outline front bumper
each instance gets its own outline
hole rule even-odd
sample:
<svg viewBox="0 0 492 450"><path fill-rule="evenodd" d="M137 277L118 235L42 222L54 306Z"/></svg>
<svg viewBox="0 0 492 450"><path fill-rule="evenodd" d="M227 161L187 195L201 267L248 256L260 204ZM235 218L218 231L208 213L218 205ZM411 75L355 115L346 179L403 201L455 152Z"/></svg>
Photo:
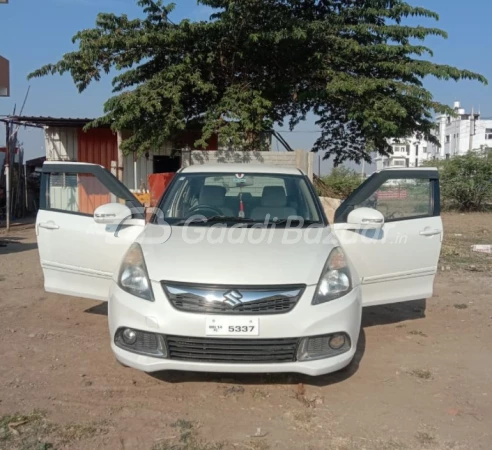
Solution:
<svg viewBox="0 0 492 450"><path fill-rule="evenodd" d="M339 299L316 306L310 304L317 286L308 286L295 308L290 313L275 315L259 315L260 325L260 335L254 339L298 338L344 332L350 336L352 346L349 351L343 354L319 360L271 363L230 363L192 362L179 360L163 359L136 354L117 347L114 342L114 336L118 328L127 327L159 334L192 337L205 337L205 314L187 313L178 311L171 306L158 282L152 282L156 302L150 302L136 298L122 290L112 282L109 303L109 324L112 348L118 361L128 366L147 372L170 370L231 373L281 373L292 372L315 376L337 371L348 365L355 355L361 320L361 302L360 287L355 288L347 295Z"/></svg>

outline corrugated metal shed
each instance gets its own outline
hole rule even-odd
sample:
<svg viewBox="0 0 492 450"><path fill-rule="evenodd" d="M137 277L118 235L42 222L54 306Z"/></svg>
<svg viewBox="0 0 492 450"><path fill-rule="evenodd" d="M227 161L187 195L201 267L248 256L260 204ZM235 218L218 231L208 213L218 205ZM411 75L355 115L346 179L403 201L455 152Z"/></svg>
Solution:
<svg viewBox="0 0 492 450"><path fill-rule="evenodd" d="M129 189L140 189L142 185L148 190L148 175L153 174L154 172L154 168L153 155L171 155L172 149L172 145L169 141L163 148L149 154L148 158L144 156L139 157L135 163L135 158L133 154L125 155L123 162L123 182ZM135 171L136 173L136 183L135 180Z"/></svg>
<svg viewBox="0 0 492 450"><path fill-rule="evenodd" d="M47 160L52 161L77 161L78 153L78 128L63 128L51 127L45 131L45 147Z"/></svg>
<svg viewBox="0 0 492 450"><path fill-rule="evenodd" d="M38 125L50 127L56 127L81 128L94 120L93 118L58 118L47 116L8 116L8 119L14 122L19 123L24 123L27 125ZM108 127L98 127L101 128L110 128Z"/></svg>
<svg viewBox="0 0 492 450"><path fill-rule="evenodd" d="M118 158L118 149L117 136L109 129L93 129L86 132L79 128L78 135L78 161L92 163L101 165L111 171L111 162L114 161L116 162Z"/></svg>

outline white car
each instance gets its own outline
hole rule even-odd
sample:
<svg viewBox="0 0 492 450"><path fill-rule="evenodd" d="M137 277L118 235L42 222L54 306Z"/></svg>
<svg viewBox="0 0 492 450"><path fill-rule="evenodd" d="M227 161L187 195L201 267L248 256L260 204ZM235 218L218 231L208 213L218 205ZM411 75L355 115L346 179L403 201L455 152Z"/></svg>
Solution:
<svg viewBox="0 0 492 450"><path fill-rule="evenodd" d="M35 224L46 291L79 297L109 301L109 325L112 348L119 362L146 372L169 370L216 372L296 372L314 376L336 371L350 364L356 351L363 307L431 297L443 235L437 169L387 169L372 175L337 209L333 225L328 223L319 198L307 176L297 169L244 164L195 165L179 171L164 194L152 218L146 222L141 206L128 189L101 166L81 163L47 162L43 168L40 210Z"/></svg>

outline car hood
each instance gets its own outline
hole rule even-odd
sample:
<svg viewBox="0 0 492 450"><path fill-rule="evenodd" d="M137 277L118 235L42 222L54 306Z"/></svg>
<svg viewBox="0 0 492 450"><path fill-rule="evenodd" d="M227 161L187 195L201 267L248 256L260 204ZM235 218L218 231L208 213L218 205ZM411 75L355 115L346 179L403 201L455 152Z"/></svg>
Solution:
<svg viewBox="0 0 492 450"><path fill-rule="evenodd" d="M137 241L142 247L150 279L156 281L164 280L206 284L226 285L317 284L326 261L332 249L339 244L328 227L298 230L286 229L218 228L200 227L172 227L171 237L161 238L162 226L149 224Z"/></svg>

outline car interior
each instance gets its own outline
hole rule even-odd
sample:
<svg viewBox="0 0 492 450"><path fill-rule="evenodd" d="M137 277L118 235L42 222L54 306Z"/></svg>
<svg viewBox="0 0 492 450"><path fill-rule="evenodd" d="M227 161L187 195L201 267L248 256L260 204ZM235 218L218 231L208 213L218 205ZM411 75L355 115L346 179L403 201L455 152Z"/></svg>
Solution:
<svg viewBox="0 0 492 450"><path fill-rule="evenodd" d="M183 183L176 191L172 209L167 211L166 218L187 218L197 214L209 217L221 216L250 219L261 222L268 219L279 220L295 217L303 217L304 219L318 221L319 217L308 186L301 177L253 177L249 176L247 182L241 183L229 175L224 176L196 176L183 178Z"/></svg>

